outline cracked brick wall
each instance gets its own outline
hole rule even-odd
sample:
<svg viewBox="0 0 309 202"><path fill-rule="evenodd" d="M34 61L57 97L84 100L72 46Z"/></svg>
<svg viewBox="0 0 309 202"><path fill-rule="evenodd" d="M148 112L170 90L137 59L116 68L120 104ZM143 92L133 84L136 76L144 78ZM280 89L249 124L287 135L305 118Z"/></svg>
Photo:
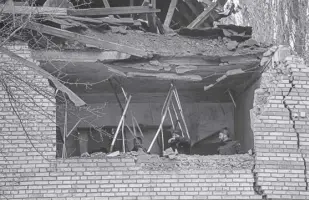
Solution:
<svg viewBox="0 0 309 202"><path fill-rule="evenodd" d="M0 117L0 199L139 199L262 199L254 191L252 186L254 179L251 171L252 159L249 155L239 162L233 158L227 157L225 161L235 163L238 167L242 163L250 163L246 166L237 168L227 168L223 165L219 168L211 168L209 158L203 162L199 159L195 159L194 167L187 167L186 162L170 161L160 164L155 168L152 163L137 163L134 158L118 158L81 159L77 158L64 160L56 159L56 150L55 146L56 140L56 108L53 89L49 87L48 81L28 68L4 55L0 55L0 72L2 84L8 84L0 86ZM23 57L34 62L30 57L30 52L26 44L15 43L8 46L8 48ZM215 156L214 162L220 163L222 159ZM13 97L8 96L7 87L11 90ZM166 165L173 166L162 170ZM205 162L206 166L200 167ZM145 168L145 164L150 166Z"/></svg>
<svg viewBox="0 0 309 202"><path fill-rule="evenodd" d="M155 167L151 164L144 163L137 163L134 158L67 159L63 160L56 159L55 99L50 95L54 92L49 86L48 81L22 65L13 61L4 55L0 55L1 67L1 79L11 86L14 96L9 98L5 84L0 86L1 101L0 106L0 170L0 199L19 199L159 199L230 199L293 198L308 198L309 194L307 190L309 142L308 137L308 118L309 114L307 97L309 86L309 71L301 59L293 56L280 63L281 59L290 54L287 50L283 49L273 54L271 66L263 74L261 80L261 87L255 91L254 107L251 114L255 143L256 157L253 165L251 156L249 160L241 160L237 165L243 162L250 162L249 166L234 168L225 168L240 156L214 157L217 162L221 162L220 167L211 169L211 166L200 167L203 163L199 158L195 162L200 166L186 167L185 163L176 169L170 168L161 170L164 166L174 164L178 166L177 162L166 162ZM31 60L27 44L12 44L7 48L26 58ZM17 83L17 76L37 85L30 87L21 82ZM18 110L19 117L15 113L11 104ZM42 92L48 92L47 96L42 96ZM204 160L209 163L212 157ZM267 53L266 58L271 55ZM19 119L23 120L22 125ZM221 163L225 159L226 163ZM149 168L144 167L149 164Z"/></svg>
<svg viewBox="0 0 309 202"><path fill-rule="evenodd" d="M255 174L255 184L259 194L268 199L309 199L308 183L309 143L309 68L304 64L304 60L296 56L291 55L289 48L280 46L277 50L273 49L264 55L270 59L266 70L262 75L260 83L260 88L255 91L254 107L251 111L251 125L254 133L255 149L255 166L253 171Z"/></svg>

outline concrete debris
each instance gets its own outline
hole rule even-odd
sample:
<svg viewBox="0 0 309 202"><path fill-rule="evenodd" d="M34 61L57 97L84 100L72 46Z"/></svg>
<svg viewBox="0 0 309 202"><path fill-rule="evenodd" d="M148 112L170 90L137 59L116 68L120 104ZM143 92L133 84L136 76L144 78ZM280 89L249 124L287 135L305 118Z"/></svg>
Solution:
<svg viewBox="0 0 309 202"><path fill-rule="evenodd" d="M226 45L228 50L233 51L237 49L238 43L239 42L233 41L229 41Z"/></svg>
<svg viewBox="0 0 309 202"><path fill-rule="evenodd" d="M120 155L120 152L118 151L114 151L116 152L113 152L107 155L107 157L115 157Z"/></svg>
<svg viewBox="0 0 309 202"><path fill-rule="evenodd" d="M175 68L177 74L178 73L180 74L185 73L191 71L197 70L198 69L197 66L191 65L181 65Z"/></svg>
<svg viewBox="0 0 309 202"><path fill-rule="evenodd" d="M97 152L90 154L90 157L101 158L102 158L106 157L106 153L100 152Z"/></svg>
<svg viewBox="0 0 309 202"><path fill-rule="evenodd" d="M168 157L170 159L175 159L177 154L178 154L177 150L175 153L172 148L169 148L165 150L163 154L164 157Z"/></svg>
<svg viewBox="0 0 309 202"><path fill-rule="evenodd" d="M238 46L241 48L246 48L255 46L259 46L257 41L253 39L249 39L245 41Z"/></svg>
<svg viewBox="0 0 309 202"><path fill-rule="evenodd" d="M149 63L150 65L159 66L161 63L157 60L153 60L149 61Z"/></svg>
<svg viewBox="0 0 309 202"><path fill-rule="evenodd" d="M112 34L113 33L119 33L124 35L127 34L127 31L125 27L111 27Z"/></svg>
<svg viewBox="0 0 309 202"><path fill-rule="evenodd" d="M260 63L260 66L265 66L268 62L270 59L269 57L263 57Z"/></svg>
<svg viewBox="0 0 309 202"><path fill-rule="evenodd" d="M85 158L90 157L89 153L87 152L84 153L80 155L82 156L80 157Z"/></svg>
<svg viewBox="0 0 309 202"><path fill-rule="evenodd" d="M183 170L187 169L188 170L205 169L209 170L220 169L228 170L243 169L251 169L253 165L253 157L248 154L228 155L223 156L221 155L216 155L204 156L194 155L188 156L190 155L179 154L172 160L168 158L161 158L153 162L144 162L141 164L144 170Z"/></svg>

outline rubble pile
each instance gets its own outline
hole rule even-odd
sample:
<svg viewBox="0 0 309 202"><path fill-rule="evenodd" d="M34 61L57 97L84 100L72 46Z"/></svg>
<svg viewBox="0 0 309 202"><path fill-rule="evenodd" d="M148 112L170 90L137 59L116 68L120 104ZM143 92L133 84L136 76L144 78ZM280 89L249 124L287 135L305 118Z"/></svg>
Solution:
<svg viewBox="0 0 309 202"><path fill-rule="evenodd" d="M178 155L175 159L171 160L167 158L160 158L160 160L153 161L147 162L142 162L141 165L143 169L150 170L182 170L186 169L190 170L203 169L211 170L220 169L226 170L243 169L251 169L253 165L253 157L248 154L244 154L240 155L224 155L226 156L219 155L203 156L195 155L191 156L185 155Z"/></svg>

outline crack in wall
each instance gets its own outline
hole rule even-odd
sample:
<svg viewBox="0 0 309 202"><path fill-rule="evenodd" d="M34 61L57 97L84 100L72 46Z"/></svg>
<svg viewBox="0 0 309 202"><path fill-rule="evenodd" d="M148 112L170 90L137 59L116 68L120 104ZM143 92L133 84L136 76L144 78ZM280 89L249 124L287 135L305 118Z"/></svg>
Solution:
<svg viewBox="0 0 309 202"><path fill-rule="evenodd" d="M256 159L254 157L254 163L252 168L251 171L253 175L254 180L253 184L253 188L255 193L262 196L262 199L267 199L267 194L266 196L265 192L259 184L258 186L258 174L259 173L255 172L256 163Z"/></svg>
<svg viewBox="0 0 309 202"><path fill-rule="evenodd" d="M308 185L307 172L307 168L306 161L302 152L301 153L300 144L300 135L296 128L296 122L293 117L292 110L288 105L286 102L286 97L290 95L290 94L294 87L295 89L295 84L293 83L294 79L292 71L291 74L289 77L289 82L291 85L291 86L287 94L285 95L283 95L283 102L284 106L289 112L289 116L290 120L293 122L293 128L296 134L297 138L297 151L299 152L304 163L304 179L306 186L306 191L308 191Z"/></svg>

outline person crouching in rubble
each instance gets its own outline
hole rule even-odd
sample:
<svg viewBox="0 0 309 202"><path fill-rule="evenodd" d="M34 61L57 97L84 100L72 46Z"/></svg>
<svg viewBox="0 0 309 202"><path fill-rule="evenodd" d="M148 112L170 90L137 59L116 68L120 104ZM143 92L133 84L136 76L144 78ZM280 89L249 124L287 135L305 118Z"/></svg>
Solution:
<svg viewBox="0 0 309 202"><path fill-rule="evenodd" d="M223 155L228 155L239 154L241 149L240 148L240 143L236 141L233 141L230 137L229 132L227 127L226 127L222 129L219 134L220 146L218 149L218 154Z"/></svg>
<svg viewBox="0 0 309 202"><path fill-rule="evenodd" d="M168 146L172 148L173 151L177 154L190 154L190 150L191 146L190 141L188 138L183 137L179 135L180 133L180 131L176 130L172 132L172 139L171 137L168 141Z"/></svg>
<svg viewBox="0 0 309 202"><path fill-rule="evenodd" d="M225 145L226 142L231 141L230 136L229 138L229 133L227 127L226 127L222 129L219 134L219 138L221 143L221 145Z"/></svg>
<svg viewBox="0 0 309 202"><path fill-rule="evenodd" d="M134 146L132 150L130 151L136 151L134 152L142 151L146 153L147 153L147 151L143 146L142 139L141 137L138 137L134 138Z"/></svg>

